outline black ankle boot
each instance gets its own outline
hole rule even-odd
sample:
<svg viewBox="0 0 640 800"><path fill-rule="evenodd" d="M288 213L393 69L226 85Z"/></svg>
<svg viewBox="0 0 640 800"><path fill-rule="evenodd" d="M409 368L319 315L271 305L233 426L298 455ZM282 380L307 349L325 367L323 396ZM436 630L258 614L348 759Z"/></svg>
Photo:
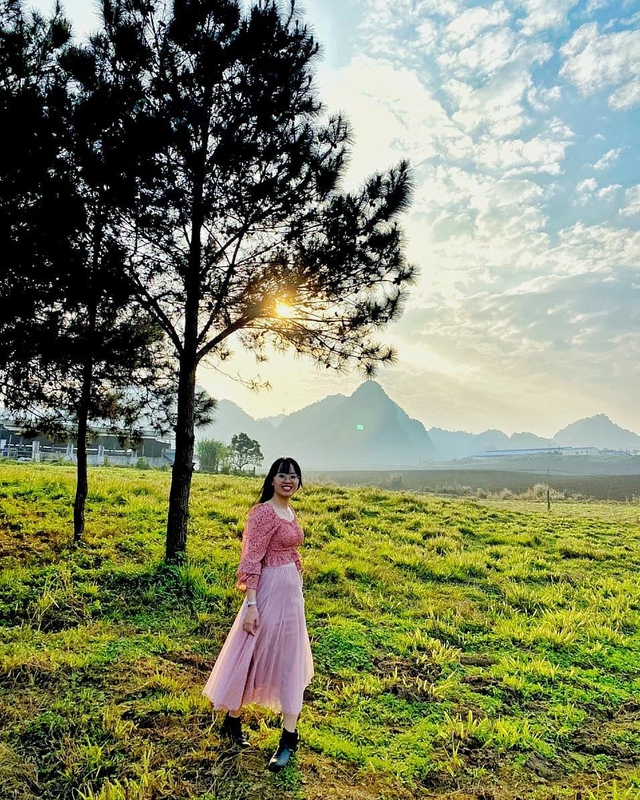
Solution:
<svg viewBox="0 0 640 800"><path fill-rule="evenodd" d="M282 770L288 763L293 753L297 750L299 742L299 735L297 731L291 732L283 727L282 733L278 747L271 759L268 765L268 769L274 772Z"/></svg>
<svg viewBox="0 0 640 800"><path fill-rule="evenodd" d="M240 717L232 717L227 713L223 722L220 733L230 739L232 743L241 748L246 748L250 746L250 743L242 729L241 721Z"/></svg>

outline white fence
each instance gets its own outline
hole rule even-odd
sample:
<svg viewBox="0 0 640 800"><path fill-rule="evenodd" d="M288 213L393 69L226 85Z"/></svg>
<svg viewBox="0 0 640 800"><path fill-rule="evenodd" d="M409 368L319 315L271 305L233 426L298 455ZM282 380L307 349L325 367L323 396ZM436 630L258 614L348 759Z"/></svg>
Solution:
<svg viewBox="0 0 640 800"><path fill-rule="evenodd" d="M75 448L71 443L60 446L48 446L42 445L37 441L27 444L3 443L0 452L1 456L24 462L64 461L71 463L77 463L77 457ZM140 460L152 467L161 467L167 465L168 461L162 457L155 457L139 456L136 450L129 449L125 450L109 449L101 445L93 448L87 448L87 460L89 465L94 466L104 465L135 466Z"/></svg>

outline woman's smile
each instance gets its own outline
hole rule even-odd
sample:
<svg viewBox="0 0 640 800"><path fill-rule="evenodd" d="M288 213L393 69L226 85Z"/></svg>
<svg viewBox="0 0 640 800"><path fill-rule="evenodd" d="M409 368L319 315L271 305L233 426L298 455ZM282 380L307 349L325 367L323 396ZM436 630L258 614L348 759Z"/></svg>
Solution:
<svg viewBox="0 0 640 800"><path fill-rule="evenodd" d="M292 492L296 490L298 486L298 478L297 474L278 473L275 477L274 482L274 488L277 486L280 492L286 493L287 492Z"/></svg>

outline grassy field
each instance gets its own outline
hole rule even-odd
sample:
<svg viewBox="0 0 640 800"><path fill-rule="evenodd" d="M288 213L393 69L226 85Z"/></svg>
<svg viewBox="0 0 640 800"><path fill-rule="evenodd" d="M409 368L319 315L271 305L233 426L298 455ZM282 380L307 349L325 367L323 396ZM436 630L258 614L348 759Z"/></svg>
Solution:
<svg viewBox="0 0 640 800"><path fill-rule="evenodd" d="M164 472L100 468L91 470L86 542L74 549L70 544L74 471L62 466L0 464L0 796L5 800L145 800L153 798L197 798L201 800L406 800L410 798L632 800L640 796L640 525L637 506L558 503L549 514L542 502L460 500L379 490L310 485L294 501L308 538L304 550L307 614L317 671L299 724L303 743L293 765L277 777L264 767L278 739L278 719L256 707L247 712L252 748L238 754L219 741L217 720L200 692L240 601L234 585L243 520L258 491L257 479L195 475L188 564L171 569L162 565L164 519L170 476Z"/></svg>

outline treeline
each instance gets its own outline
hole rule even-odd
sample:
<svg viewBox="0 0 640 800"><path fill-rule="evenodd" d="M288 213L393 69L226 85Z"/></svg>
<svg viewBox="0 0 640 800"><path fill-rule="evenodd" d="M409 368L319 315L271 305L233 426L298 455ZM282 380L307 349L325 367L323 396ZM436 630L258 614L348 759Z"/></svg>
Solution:
<svg viewBox="0 0 640 800"><path fill-rule="evenodd" d="M229 446L218 440L201 440L197 446L197 451L200 470L204 472L219 473L217 472L228 473L235 471L241 472L248 466L253 465L254 469L262 464L264 459L259 442L250 438L245 432L232 436Z"/></svg>
<svg viewBox="0 0 640 800"><path fill-rule="evenodd" d="M0 0L0 122L6 138L0 156L0 234L3 256L3 295L0 307L0 403L30 431L70 437L77 442L78 476L74 515L74 538L82 536L88 483L86 445L92 426L102 426L134 439L145 422L174 431L176 444L167 522L166 557L170 561L182 560L186 547L188 509L195 450L194 424L210 418L214 405L196 392L196 372L202 362L218 365L232 357L232 345L248 348L262 361L269 346L307 356L329 369L355 364L367 375L395 354L376 340L379 329L396 317L416 271L406 261L397 218L410 201L411 179L406 162L372 176L355 192L340 189L351 135L343 117L325 115L312 82L319 47L293 5L287 10L271 0L261 0L245 12L240 0L102 0L100 30L79 41L60 6L47 18L24 7L20 0Z"/></svg>

